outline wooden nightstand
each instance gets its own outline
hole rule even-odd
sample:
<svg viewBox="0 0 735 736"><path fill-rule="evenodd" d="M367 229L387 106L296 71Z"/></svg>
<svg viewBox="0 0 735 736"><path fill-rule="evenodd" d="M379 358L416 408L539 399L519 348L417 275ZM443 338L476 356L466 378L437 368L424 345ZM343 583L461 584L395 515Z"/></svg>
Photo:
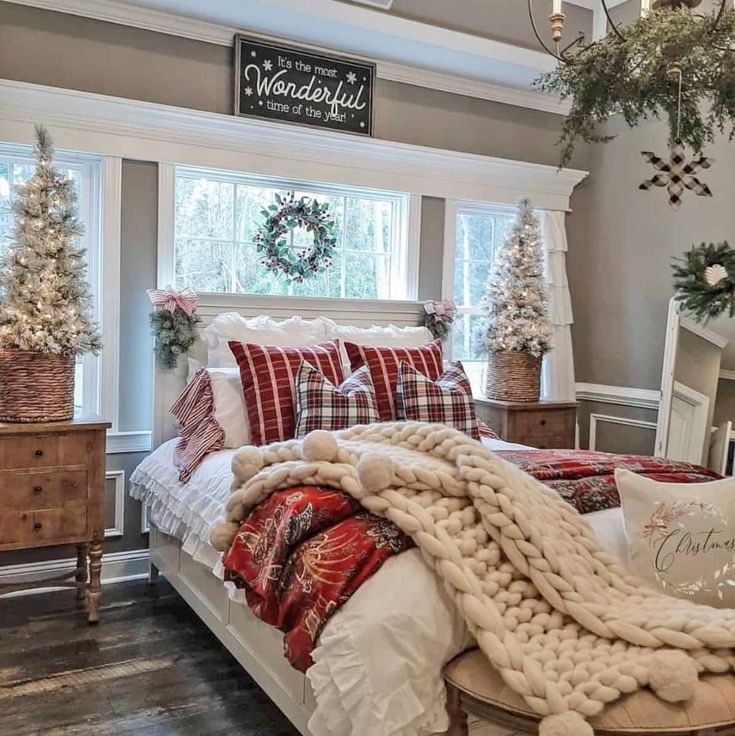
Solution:
<svg viewBox="0 0 735 736"><path fill-rule="evenodd" d="M69 544L77 544L77 566L67 574L50 579L0 585L0 595L16 590L44 587L75 587L79 598L83 598L86 590L88 622L92 623L98 620L102 547L105 526L104 513L106 430L111 425L97 418L40 424L0 424L0 552Z"/></svg>
<svg viewBox="0 0 735 736"><path fill-rule="evenodd" d="M574 449L576 442L576 418L577 404L573 402L563 402L545 401L522 403L508 402L477 398L475 404L478 419L487 423L504 441L528 445L541 449Z"/></svg>

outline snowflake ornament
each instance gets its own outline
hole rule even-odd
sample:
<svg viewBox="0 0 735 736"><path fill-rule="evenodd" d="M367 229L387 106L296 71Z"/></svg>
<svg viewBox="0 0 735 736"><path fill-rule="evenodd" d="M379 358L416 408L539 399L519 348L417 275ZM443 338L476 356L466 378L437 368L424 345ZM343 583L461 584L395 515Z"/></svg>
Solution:
<svg viewBox="0 0 735 736"><path fill-rule="evenodd" d="M706 283L711 287L716 287L721 282L728 277L728 273L725 267L720 264L715 264L706 268L704 274Z"/></svg>
<svg viewBox="0 0 735 736"><path fill-rule="evenodd" d="M693 175L700 169L707 169L713 164L713 159L702 156L687 163L683 145L678 141L672 144L670 161L666 161L653 153L644 151L641 154L647 162L651 163L658 172L641 184L639 189L648 191L654 187L667 187L669 198L669 203L672 208L677 208L681 205L684 189L689 189L699 196L711 197L712 193L709 187Z"/></svg>

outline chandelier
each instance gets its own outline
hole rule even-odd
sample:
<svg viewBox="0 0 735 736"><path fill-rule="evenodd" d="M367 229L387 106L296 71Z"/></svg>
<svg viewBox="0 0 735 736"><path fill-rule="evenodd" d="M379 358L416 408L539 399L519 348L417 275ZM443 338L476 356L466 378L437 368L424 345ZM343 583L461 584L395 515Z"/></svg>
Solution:
<svg viewBox="0 0 735 736"><path fill-rule="evenodd" d="M668 121L670 154L665 160L650 152L642 152L646 161L654 166L654 177L641 184L641 188L667 187L672 206L679 206L684 188L702 196L711 196L711 190L694 175L698 170L708 168L712 161L702 155L704 145L712 141L718 132L735 138L735 4L733 0L719 0L711 10L700 12L701 0L640 0L640 17L624 26L614 21L606 0L600 0L610 31L601 39L589 41L582 32L570 40L564 38L566 17L562 9L562 0L551 0L549 21L551 28L550 40L545 40L534 18L534 0L527 0L531 27L541 47L558 61L556 68L536 80L535 87L571 100L571 108L563 124L561 166L569 162L577 141L605 142L611 139L602 127L611 115L620 115L631 128L645 120L662 118ZM689 159L686 149L691 149L696 158Z"/></svg>

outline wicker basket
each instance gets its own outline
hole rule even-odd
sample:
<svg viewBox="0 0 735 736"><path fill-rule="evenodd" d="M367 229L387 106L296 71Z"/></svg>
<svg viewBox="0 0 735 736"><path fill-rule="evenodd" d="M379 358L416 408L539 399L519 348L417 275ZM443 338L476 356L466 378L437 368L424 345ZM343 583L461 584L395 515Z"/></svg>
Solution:
<svg viewBox="0 0 735 736"><path fill-rule="evenodd" d="M488 359L485 394L488 399L515 402L533 402L538 401L540 394L541 371L542 359L523 352L512 351L490 352Z"/></svg>
<svg viewBox="0 0 735 736"><path fill-rule="evenodd" d="M59 355L37 352L9 349L0 351L0 421L27 423L61 421L72 419L74 412L75 355Z"/></svg>

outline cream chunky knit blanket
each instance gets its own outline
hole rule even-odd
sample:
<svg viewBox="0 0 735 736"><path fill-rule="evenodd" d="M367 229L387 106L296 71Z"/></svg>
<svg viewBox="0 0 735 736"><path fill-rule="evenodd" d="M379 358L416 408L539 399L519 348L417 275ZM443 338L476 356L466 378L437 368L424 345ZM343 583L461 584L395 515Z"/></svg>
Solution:
<svg viewBox="0 0 735 736"><path fill-rule="evenodd" d="M212 542L219 550L228 550L247 511L274 491L295 485L314 484L338 488L359 500L367 510L391 520L415 541L429 564L443 580L481 648L508 685L542 716L540 736L588 736L594 732L585 720L622 695L647 686L668 702L685 700L692 694L699 672L727 673L735 664L735 610L718 610L663 596L645 589L602 549L579 514L545 486L460 433L437 424L391 423L362 426L336 433L314 432L307 437L261 448L243 447L233 459L234 490L227 507L227 521L213 529Z"/></svg>

